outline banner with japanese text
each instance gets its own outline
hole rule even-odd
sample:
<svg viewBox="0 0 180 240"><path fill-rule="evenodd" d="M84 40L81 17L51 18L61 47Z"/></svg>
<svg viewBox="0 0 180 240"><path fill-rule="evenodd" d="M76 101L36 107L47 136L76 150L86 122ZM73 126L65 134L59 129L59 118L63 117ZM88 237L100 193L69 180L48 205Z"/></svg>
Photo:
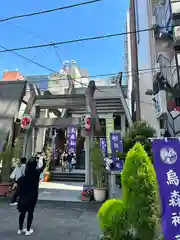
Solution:
<svg viewBox="0 0 180 240"><path fill-rule="evenodd" d="M103 156L107 156L107 143L106 138L100 138L100 146L102 150L103 154Z"/></svg>
<svg viewBox="0 0 180 240"><path fill-rule="evenodd" d="M154 165L159 186L161 202L162 210L162 229L164 236L164 240L176 240L180 239L180 143L179 139L175 138L170 138L168 139L154 139L152 143L152 149L153 153Z"/></svg>
<svg viewBox="0 0 180 240"><path fill-rule="evenodd" d="M110 135L110 142L111 150L112 154L113 166L112 170L114 171L116 170L121 171L123 168L123 161L119 159L116 155L117 152L122 153L123 153L123 148L122 137L120 132L111 132Z"/></svg>
<svg viewBox="0 0 180 240"><path fill-rule="evenodd" d="M76 133L77 129L74 127L68 127L67 132L67 144L68 152L71 153L73 152L74 154L76 151Z"/></svg>
<svg viewBox="0 0 180 240"><path fill-rule="evenodd" d="M111 149L110 138L110 133L114 131L114 119L112 118L107 118L106 121L106 136L107 146L107 150L109 154L111 153Z"/></svg>

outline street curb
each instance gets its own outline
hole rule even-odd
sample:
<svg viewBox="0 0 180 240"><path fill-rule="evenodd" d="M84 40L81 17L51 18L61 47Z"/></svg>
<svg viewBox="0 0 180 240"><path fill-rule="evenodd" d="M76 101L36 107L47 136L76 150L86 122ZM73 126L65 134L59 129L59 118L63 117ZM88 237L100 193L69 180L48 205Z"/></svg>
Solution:
<svg viewBox="0 0 180 240"><path fill-rule="evenodd" d="M93 210L98 211L102 204L103 203L95 202L96 201L91 202L76 201L72 202L63 200L65 201L58 200L60 201L52 200L38 200L37 204L45 204L46 206L48 205L52 207L64 207L73 209L84 210ZM10 202L11 197L0 197L0 202Z"/></svg>
<svg viewBox="0 0 180 240"><path fill-rule="evenodd" d="M53 205L55 207L61 207L72 208L82 210L93 210L98 211L102 204L103 203L93 202L84 202L76 201L78 202L62 201L45 200L38 200L38 203L43 204Z"/></svg>

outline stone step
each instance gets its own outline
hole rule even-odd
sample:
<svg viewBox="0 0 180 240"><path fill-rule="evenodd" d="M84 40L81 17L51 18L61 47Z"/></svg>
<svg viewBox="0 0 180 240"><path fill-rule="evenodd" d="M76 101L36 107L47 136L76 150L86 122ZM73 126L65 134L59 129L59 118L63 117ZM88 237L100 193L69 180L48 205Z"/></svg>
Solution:
<svg viewBox="0 0 180 240"><path fill-rule="evenodd" d="M66 173L56 172L52 172L51 179L51 181L56 182L85 182L85 174L83 173Z"/></svg>

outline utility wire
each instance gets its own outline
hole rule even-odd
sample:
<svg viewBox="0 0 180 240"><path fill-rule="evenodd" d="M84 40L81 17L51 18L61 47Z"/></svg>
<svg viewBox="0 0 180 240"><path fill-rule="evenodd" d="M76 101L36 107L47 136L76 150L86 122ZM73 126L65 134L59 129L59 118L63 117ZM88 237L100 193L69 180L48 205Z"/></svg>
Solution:
<svg viewBox="0 0 180 240"><path fill-rule="evenodd" d="M0 47L7 51L8 51L17 56L38 66L51 72L54 73L61 74L57 71L55 71L52 69L33 60L22 55L13 51L13 50L7 48L1 45L0 46ZM92 76L83 76L78 79L86 78L88 77L89 78L102 77L102 76L106 77L116 75L120 72L115 72L117 73L112 73L100 74ZM139 69L138 72L142 74L148 73L152 72L156 70L159 70L160 68L156 68L158 67L154 68L149 68ZM132 71L127 72L123 72L123 71L121 72L128 75L125 77L132 76L136 73L132 74ZM164 68L167 69L168 67L171 68L176 67L178 66L169 66L165 67L160 67L162 68L160 69ZM81 84L83 83L76 80L73 81L75 81ZM39 80L42 81L44 80ZM79 78L75 78L77 79Z"/></svg>
<svg viewBox="0 0 180 240"><path fill-rule="evenodd" d="M57 50L57 47L55 46L53 46L53 48L55 52L60 63L63 64L63 61L59 54Z"/></svg>
<svg viewBox="0 0 180 240"><path fill-rule="evenodd" d="M11 23L13 22L8 22L8 24L10 24L15 27L26 33L27 33L32 36L42 41L42 40L44 41L48 41L49 43L53 43L53 41L49 41L43 37L43 38L40 36L26 29L21 27L21 26ZM63 63L63 62L57 50L58 46L53 46L53 48L55 52L55 53L57 56L61 64ZM39 54L35 54L37 55L33 55L35 56L30 59L35 60ZM31 61L28 61L30 60L26 61L24 65L26 65ZM48 47L44 50L45 51L47 51L45 50L49 48ZM0 16L1 18L3 17L1 16Z"/></svg>
<svg viewBox="0 0 180 240"><path fill-rule="evenodd" d="M22 68L26 66L28 64L33 62L30 61L34 61L38 56L39 55L41 54L41 58L42 56L48 49L49 48L51 47L46 47L48 48L44 48L43 50L44 51L35 55L31 58L27 58L29 59L24 61L26 62L22 65Z"/></svg>
<svg viewBox="0 0 180 240"><path fill-rule="evenodd" d="M51 72L54 73L61 74L57 71L55 71L52 69L33 60L26 57L7 48L1 45L0 46L0 47L11 52L13 54L21 58L34 64ZM100 74L89 76L83 76L79 78L76 78L78 79L87 78L85 77L91 78L102 77L102 76L106 77L116 75L120 72L116 72L114 73L110 73ZM148 68L140 69L137 71L141 74L150 73L156 70L157 70L161 69L156 67L154 68ZM127 74L127 76L125 77L132 76L136 73L132 74L132 71L124 72L122 71L123 74ZM176 66L167 66L165 67L161 67L162 70L162 68L166 69L169 68L178 67ZM82 84L83 83L79 82L80 83ZM41 81L43 81L42 79ZM78 82L77 80L76 81Z"/></svg>
<svg viewBox="0 0 180 240"><path fill-rule="evenodd" d="M15 51L25 50L37 48L41 48L49 46L54 46L68 44L76 43L81 42L87 41L98 40L103 39L116 37L128 34L133 34L139 32L144 32L154 30L154 28L146 28L148 29L143 29L135 31L125 32L110 34L103 35L99 36L88 37L86 38L82 38L71 40L69 40L58 42L47 43L38 45L33 45L27 46L16 48L11 48L8 50L0 50L0 53L4 52Z"/></svg>
<svg viewBox="0 0 180 240"><path fill-rule="evenodd" d="M21 58L34 64L40 67L50 71L50 72L54 73L58 73L59 75L59 72L58 71L54 71L54 70L39 63L20 54L12 51L9 51L12 53L17 56L21 57ZM79 81L74 79L72 80L78 83L83 84ZM0 46L1 48L5 49L9 50L8 49L1 45ZM86 86L88 86L87 84Z"/></svg>
<svg viewBox="0 0 180 240"><path fill-rule="evenodd" d="M104 0L92 0L90 1L84 2L71 5L69 5L57 8L50 9L42 11L41 11L30 13L25 14L21 15L12 16L7 18L0 19L0 22L10 21L10 20L22 18L34 16L39 15L50 13L54 12L68 9L77 7L85 5L91 4L102 1Z"/></svg>
<svg viewBox="0 0 180 240"><path fill-rule="evenodd" d="M15 52L11 51L12 53L26 60L28 60L33 63L52 72L54 73L58 73L59 75L59 72L55 71L50 68L46 67L43 65L36 62L32 60L27 58L28 57L25 57L22 55ZM77 79L72 79L73 81L79 83L84 86L87 87L88 87L88 84L85 84L76 80ZM139 101L146 104L152 104L150 103L146 103L148 102ZM1 45L0 46L1 48L6 49L8 49ZM41 81L36 81L33 83L38 83ZM96 89L99 91L100 91L98 88ZM99 76L101 75L97 75L95 76ZM107 94L107 91L103 91L106 92ZM57 80L56 78L55 82ZM86 77L81 77L84 78ZM131 100L130 97L129 99ZM116 74L118 74L117 72ZM103 92L102 90L101 92Z"/></svg>
<svg viewBox="0 0 180 240"><path fill-rule="evenodd" d="M93 79L91 78L106 77L115 77L120 72L114 72L112 73L105 73L93 75L87 76L82 76L75 79L78 79L89 78ZM159 68L145 68L143 69L139 69L139 71L138 71L140 75L146 74L148 73L152 73L156 70L159 70ZM120 71L124 74L123 79L127 79L129 77L134 76L135 72L133 75L132 71ZM57 78L54 80L48 79L55 82L57 80L66 80L66 78L62 79L64 78ZM35 81L37 82L37 83L45 81L47 81L42 79L42 80ZM101 79L97 79L99 80L95 80L95 81L99 82L97 81L101 82ZM168 65L167 67L162 67L165 69L169 68L168 67ZM169 67L177 67L175 66L170 66ZM59 71L58 74L60 74ZM49 76L48 74L47 76Z"/></svg>

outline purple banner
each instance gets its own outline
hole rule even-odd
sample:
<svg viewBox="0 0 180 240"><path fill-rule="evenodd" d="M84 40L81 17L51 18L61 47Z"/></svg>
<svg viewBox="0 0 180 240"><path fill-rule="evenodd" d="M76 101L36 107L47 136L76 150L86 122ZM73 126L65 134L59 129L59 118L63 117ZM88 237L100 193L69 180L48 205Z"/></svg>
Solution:
<svg viewBox="0 0 180 240"><path fill-rule="evenodd" d="M123 161L121 160L116 156L116 152L118 152L122 153L123 151L123 147L121 133L115 132L111 133L110 134L110 140L111 150L112 154L113 166L112 170L114 171L115 170L121 171L123 168Z"/></svg>
<svg viewBox="0 0 180 240"><path fill-rule="evenodd" d="M71 152L75 153L76 151L76 128L74 127L68 127L67 132L67 142L68 152L71 153Z"/></svg>
<svg viewBox="0 0 180 240"><path fill-rule="evenodd" d="M164 240L176 240L180 239L180 143L179 139L175 138L169 139L154 139L152 144L152 148L154 159L154 165L156 173L160 191L161 202L162 208L162 228L164 236Z"/></svg>
<svg viewBox="0 0 180 240"><path fill-rule="evenodd" d="M106 138L100 138L100 146L102 150L104 156L108 155L107 154L107 143Z"/></svg>

